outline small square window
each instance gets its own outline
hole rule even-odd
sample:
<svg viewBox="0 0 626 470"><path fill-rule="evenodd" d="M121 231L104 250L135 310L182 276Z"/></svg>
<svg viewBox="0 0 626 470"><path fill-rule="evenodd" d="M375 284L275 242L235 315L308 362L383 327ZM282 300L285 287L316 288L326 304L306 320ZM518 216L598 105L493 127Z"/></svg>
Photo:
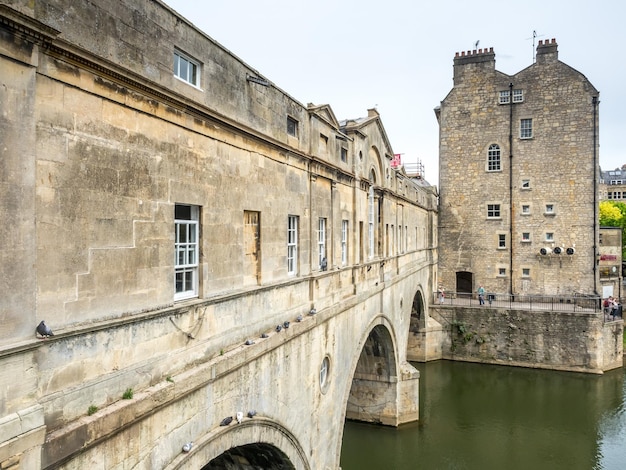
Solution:
<svg viewBox="0 0 626 470"><path fill-rule="evenodd" d="M545 209L545 213L548 214L554 214L555 210L554 209L554 205L552 204L546 204Z"/></svg>
<svg viewBox="0 0 626 470"><path fill-rule="evenodd" d="M499 218L500 216L500 205L498 204L488 204L487 207L487 217L490 218Z"/></svg>
<svg viewBox="0 0 626 470"><path fill-rule="evenodd" d="M513 101L514 103L518 103L523 102L523 90L513 90Z"/></svg>
<svg viewBox="0 0 626 470"><path fill-rule="evenodd" d="M293 118L289 116L287 118L287 131L288 135L290 135L296 137L298 136L298 121Z"/></svg>
<svg viewBox="0 0 626 470"><path fill-rule="evenodd" d="M506 276L506 268L498 268L498 275L501 276Z"/></svg>
<svg viewBox="0 0 626 470"><path fill-rule="evenodd" d="M525 204L527 205L522 205L522 214L525 215L529 215L530 213L530 205L529 205Z"/></svg>
<svg viewBox="0 0 626 470"><path fill-rule="evenodd" d="M499 103L502 104L506 104L510 102L510 94L509 90L504 90L499 92Z"/></svg>
<svg viewBox="0 0 626 470"><path fill-rule="evenodd" d="M521 185L522 189L530 189L530 181L529 179L525 179L523 180Z"/></svg>
<svg viewBox="0 0 626 470"><path fill-rule="evenodd" d="M530 277L530 268L523 268L522 271L522 277Z"/></svg>
<svg viewBox="0 0 626 470"><path fill-rule="evenodd" d="M199 88L200 79L199 74L200 66L199 62L180 52L176 51L174 53L174 76L181 80Z"/></svg>
<svg viewBox="0 0 626 470"><path fill-rule="evenodd" d="M528 232L523 232L522 235L522 242L529 242L531 241L530 237L530 233Z"/></svg>
<svg viewBox="0 0 626 470"><path fill-rule="evenodd" d="M545 235L545 240L549 242L555 241L554 240L554 233L550 232L547 232Z"/></svg>

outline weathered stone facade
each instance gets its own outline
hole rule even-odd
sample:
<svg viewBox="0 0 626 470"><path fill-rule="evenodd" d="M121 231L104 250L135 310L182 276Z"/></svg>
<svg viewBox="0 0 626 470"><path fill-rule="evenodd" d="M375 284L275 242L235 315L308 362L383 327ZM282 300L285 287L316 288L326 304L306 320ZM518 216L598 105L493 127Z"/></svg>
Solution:
<svg viewBox="0 0 626 470"><path fill-rule="evenodd" d="M3 468L199 468L231 447L264 442L297 468L337 468L344 416L396 425L418 418L418 373L406 362L410 323L427 321L427 297L434 287L436 196L432 188L415 185L402 171L391 168L392 148L376 109L363 118L338 122L329 106L303 105L157 0L91 0L0 1L0 181L3 228L0 341L0 462ZM253 408L259 413L238 427L220 427L220 419ZM42 319L54 330L54 337L37 340L34 329ZM192 452L181 453L182 444L195 441ZM386 389L377 397L366 392Z"/></svg>
<svg viewBox="0 0 626 470"><path fill-rule="evenodd" d="M538 43L536 63L511 76L495 70L495 52L486 49L459 54L454 58L454 87L435 111L440 125L440 149L439 280L447 291L474 292L482 284L487 291L500 293L560 295L581 294L598 295L596 261L598 233L597 221L598 141L598 92L582 74L558 60L557 43L553 40Z"/></svg>
<svg viewBox="0 0 626 470"><path fill-rule="evenodd" d="M605 371L623 366L623 321L605 322L602 316L594 312L570 312L542 310L449 307L443 306L431 306L430 312L442 326L443 337L441 357L447 359L526 367L573 371L601 374Z"/></svg>

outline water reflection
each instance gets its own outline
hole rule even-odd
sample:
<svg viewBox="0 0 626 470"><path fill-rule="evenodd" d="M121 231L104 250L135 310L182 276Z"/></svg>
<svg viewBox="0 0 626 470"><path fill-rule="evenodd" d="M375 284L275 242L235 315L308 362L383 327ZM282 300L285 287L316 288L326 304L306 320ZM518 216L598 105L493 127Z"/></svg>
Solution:
<svg viewBox="0 0 626 470"><path fill-rule="evenodd" d="M610 372L602 376L444 361L413 365L421 371L420 422L397 429L347 422L345 427L341 460L342 470L389 469L481 469L523 469L614 470L626 468L626 381L624 368Z"/></svg>

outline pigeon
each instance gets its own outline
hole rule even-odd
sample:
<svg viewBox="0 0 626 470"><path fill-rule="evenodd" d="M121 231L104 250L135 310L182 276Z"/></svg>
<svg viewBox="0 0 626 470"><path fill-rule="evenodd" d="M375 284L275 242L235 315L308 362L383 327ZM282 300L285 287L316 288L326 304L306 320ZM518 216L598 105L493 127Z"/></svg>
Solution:
<svg viewBox="0 0 626 470"><path fill-rule="evenodd" d="M261 338L267 338L270 336L266 333L262 333L261 336Z"/></svg>
<svg viewBox="0 0 626 470"><path fill-rule="evenodd" d="M247 341L246 339L245 345L252 345L256 343L252 340L248 339Z"/></svg>
<svg viewBox="0 0 626 470"><path fill-rule="evenodd" d="M276 328L276 332L280 332L282 330L282 326L281 325L277 325Z"/></svg>
<svg viewBox="0 0 626 470"><path fill-rule="evenodd" d="M303 320L303 316L302 315L298 315L296 319L297 322L301 322Z"/></svg>
<svg viewBox="0 0 626 470"><path fill-rule="evenodd" d="M247 415L249 418L253 418L256 414L256 410L251 410L249 411L248 411Z"/></svg>
<svg viewBox="0 0 626 470"><path fill-rule="evenodd" d="M236 414L236 418L238 423L240 424L242 422L243 416L243 412L239 411Z"/></svg>
<svg viewBox="0 0 626 470"><path fill-rule="evenodd" d="M220 426L227 426L233 421L233 417L231 416L225 418L221 421Z"/></svg>
<svg viewBox="0 0 626 470"><path fill-rule="evenodd" d="M193 442L187 442L189 443L185 443L182 448L183 452L187 453L188 452L192 449L193 445Z"/></svg>
<svg viewBox="0 0 626 470"><path fill-rule="evenodd" d="M39 324L36 329L36 333L45 338L49 337L54 335L51 329L47 326L43 320L42 320Z"/></svg>
<svg viewBox="0 0 626 470"><path fill-rule="evenodd" d="M289 328L290 324L290 322L289 321L285 321L283 324L283 326L285 329Z"/></svg>
<svg viewBox="0 0 626 470"><path fill-rule="evenodd" d="M315 315L317 312L315 308L312 308L309 313L309 315Z"/></svg>

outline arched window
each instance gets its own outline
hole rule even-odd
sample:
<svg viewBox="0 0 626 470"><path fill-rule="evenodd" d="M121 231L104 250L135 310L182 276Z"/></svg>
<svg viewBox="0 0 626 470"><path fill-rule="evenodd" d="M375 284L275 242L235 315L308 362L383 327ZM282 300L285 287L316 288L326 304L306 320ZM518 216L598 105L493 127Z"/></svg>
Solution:
<svg viewBox="0 0 626 470"><path fill-rule="evenodd" d="M501 171L501 156L500 147L496 144L491 144L489 147L488 152L487 171Z"/></svg>

